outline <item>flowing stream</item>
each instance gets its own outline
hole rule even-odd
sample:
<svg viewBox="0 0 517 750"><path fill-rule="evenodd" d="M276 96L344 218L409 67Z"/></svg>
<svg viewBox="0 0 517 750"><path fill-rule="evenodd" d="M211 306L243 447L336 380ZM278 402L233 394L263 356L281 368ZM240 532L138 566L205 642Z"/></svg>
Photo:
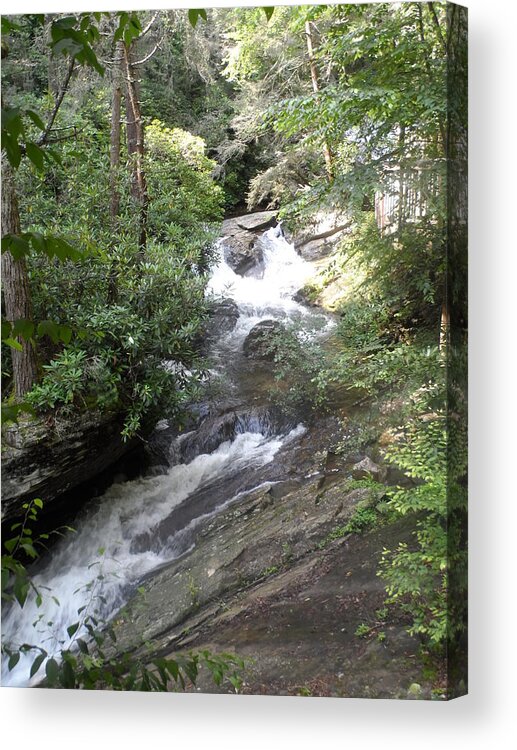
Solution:
<svg viewBox="0 0 517 750"><path fill-rule="evenodd" d="M302 424L274 428L265 410L260 417L236 420L229 439L220 439L213 450L186 457L181 445L195 443L198 438L197 430L170 440L170 467L163 474L114 483L103 496L91 502L73 524L77 532L66 534L39 563L34 582L43 595L43 603L39 608L28 601L22 611L16 604L4 614L2 624L4 643L40 645L50 654L70 643L66 628L81 619L77 611L95 601L105 619L111 617L124 603L144 576L184 554L195 544L197 527L205 520L256 488L264 479L264 468L273 465L280 450L298 440L306 430ZM213 375L224 380L238 393L250 367L242 353L242 344L250 331L260 320L271 319L295 324L300 337L312 336L332 325L327 316L304 307L293 300L293 294L312 276L313 270L284 238L279 228L272 228L260 237L264 261L248 276L239 276L226 264L224 238L218 243L219 261L214 267L207 293L216 298L230 298L237 304L239 316L233 330L219 337L212 347ZM37 653L33 652L23 656L11 673L3 664L2 685L26 686L42 680L43 667L31 680L28 673Z"/></svg>

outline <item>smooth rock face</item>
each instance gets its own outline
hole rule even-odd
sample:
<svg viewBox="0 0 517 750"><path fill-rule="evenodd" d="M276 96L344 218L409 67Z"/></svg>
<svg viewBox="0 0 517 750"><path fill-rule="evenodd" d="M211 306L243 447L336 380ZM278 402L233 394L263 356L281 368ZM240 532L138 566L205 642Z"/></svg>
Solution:
<svg viewBox="0 0 517 750"><path fill-rule="evenodd" d="M274 361L275 352L275 348L271 346L271 335L279 332L285 330L283 325L277 321L268 319L259 322L250 332L246 338L243 345L244 355L251 359L270 361Z"/></svg>
<svg viewBox="0 0 517 750"><path fill-rule="evenodd" d="M245 275L263 262L263 252L259 238L263 231L276 223L276 211L264 211L224 220L222 230L222 234L225 240L225 259L229 266L238 274Z"/></svg>
<svg viewBox="0 0 517 750"><path fill-rule="evenodd" d="M2 522L20 516L22 512L22 504L36 498L43 499L44 511L60 496L81 484L94 478L127 453L135 448L139 441L135 439L122 442L120 421L111 415L102 416L89 414L74 422L60 421L49 427L44 421L33 421L6 428L2 443Z"/></svg>

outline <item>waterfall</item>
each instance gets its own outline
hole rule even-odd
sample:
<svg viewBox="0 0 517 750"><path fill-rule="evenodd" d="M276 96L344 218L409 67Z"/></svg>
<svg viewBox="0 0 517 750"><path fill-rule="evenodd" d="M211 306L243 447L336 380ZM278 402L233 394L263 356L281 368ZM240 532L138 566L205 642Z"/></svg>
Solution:
<svg viewBox="0 0 517 750"><path fill-rule="evenodd" d="M95 597L103 618L108 619L122 606L143 576L183 554L194 544L196 527L204 520L256 488L254 483L256 470L272 463L283 446L301 437L305 430L302 424L275 435L267 418L238 418L231 439L220 442L214 449L170 466L164 474L116 483L100 498L90 503L75 522L76 532L67 534L34 566L34 583L43 593L43 604L39 607L29 600L22 610L15 603L3 614L3 643L40 645L50 654L66 647L70 640L66 628L79 620L78 611ZM215 342L213 354L219 373L243 359L242 344L247 334L260 320L267 319L298 323L303 335L311 335L330 326L329 317L305 308L292 299L293 295L311 276L313 269L283 237L279 228L272 228L262 235L263 262L256 275L238 276L224 260L224 239L218 242L219 257L208 285L207 295L230 298L238 305L239 317L234 329ZM2 683L7 686L26 686L41 681L45 666L30 680L29 671L36 654L23 655L11 673L3 664ZM197 438L192 431L188 436L190 443Z"/></svg>

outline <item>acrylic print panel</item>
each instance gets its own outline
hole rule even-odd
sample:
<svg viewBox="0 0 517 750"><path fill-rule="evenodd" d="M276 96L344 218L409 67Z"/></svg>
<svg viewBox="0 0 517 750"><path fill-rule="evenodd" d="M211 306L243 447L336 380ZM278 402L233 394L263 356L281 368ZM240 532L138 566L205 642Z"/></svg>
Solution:
<svg viewBox="0 0 517 750"><path fill-rule="evenodd" d="M467 246L466 158L467 10L454 4L411 2L11 16L2 17L3 522L3 686L444 700L466 693L466 264Z"/></svg>

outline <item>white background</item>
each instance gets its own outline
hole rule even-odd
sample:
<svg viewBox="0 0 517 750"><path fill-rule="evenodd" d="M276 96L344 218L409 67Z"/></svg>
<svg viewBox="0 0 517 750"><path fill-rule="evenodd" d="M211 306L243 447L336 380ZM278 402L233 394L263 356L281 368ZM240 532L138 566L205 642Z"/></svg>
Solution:
<svg viewBox="0 0 517 750"><path fill-rule="evenodd" d="M515 160L517 125L515 104L517 68L515 61L517 6L516 0L466 0L470 11L470 306L471 317L470 382L471 431L470 478L470 696L449 703L231 696L127 694L9 689L0 689L1 737L12 746L34 750L53 748L221 748L272 749L346 747L386 750L412 748L419 750L497 748L517 747L516 708L517 663L515 657L517 638L515 559L517 482L516 423L516 279L517 165ZM100 2L61 0L20 0L5 7L8 12L110 9L224 5L229 3L155 1L151 0Z"/></svg>

